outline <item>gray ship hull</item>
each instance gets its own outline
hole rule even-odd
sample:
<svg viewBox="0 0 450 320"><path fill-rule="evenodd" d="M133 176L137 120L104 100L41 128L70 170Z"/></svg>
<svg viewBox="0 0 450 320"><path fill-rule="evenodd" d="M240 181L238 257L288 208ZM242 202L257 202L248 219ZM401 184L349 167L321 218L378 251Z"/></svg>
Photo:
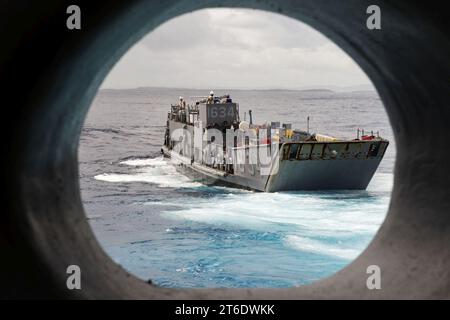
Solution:
<svg viewBox="0 0 450 320"><path fill-rule="evenodd" d="M355 159L354 160L346 159L344 160L323 160L295 161L285 160L280 162L279 172L269 178L264 191L271 192L277 191L300 190L362 190L366 189L378 166L381 159L367 159L363 160Z"/></svg>
<svg viewBox="0 0 450 320"><path fill-rule="evenodd" d="M188 158L172 153L164 146L162 150L165 156L172 159L177 170L188 176L193 180L208 185L219 185L235 187L266 192L305 190L365 190L377 169L387 146L387 142L383 142L378 151L373 157L357 157L358 153L354 154L342 154L332 158L302 159L297 158L291 159L281 157L275 174L261 175L259 171L250 165L245 165L235 174L227 173L201 164L193 163ZM287 145L281 148L281 150L287 149ZM365 145L359 144L360 148Z"/></svg>
<svg viewBox="0 0 450 320"><path fill-rule="evenodd" d="M172 153L164 146L162 150L164 157L171 159L172 163L179 172L189 177L194 181L207 185L214 185L232 187L251 190L264 191L269 176L249 177L244 177L237 175L227 173L201 164L191 163L191 160L183 156Z"/></svg>

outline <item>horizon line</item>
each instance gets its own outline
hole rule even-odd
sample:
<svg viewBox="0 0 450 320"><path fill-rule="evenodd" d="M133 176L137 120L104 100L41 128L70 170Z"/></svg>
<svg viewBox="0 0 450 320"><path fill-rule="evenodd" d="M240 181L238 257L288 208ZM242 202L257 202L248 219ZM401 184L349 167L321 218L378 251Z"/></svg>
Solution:
<svg viewBox="0 0 450 320"><path fill-rule="evenodd" d="M152 86L144 86L124 88L116 88L100 87L98 91L103 90L126 90L149 89L164 89L187 90L203 90L207 91L214 90L222 90L245 91L308 91L320 90L335 91L340 91L338 90L347 91L376 91L376 88L371 84L358 84L360 85L340 86L314 86L299 88L249 88L234 88L220 87L200 88L178 87ZM365 89L353 90L357 87L368 87Z"/></svg>

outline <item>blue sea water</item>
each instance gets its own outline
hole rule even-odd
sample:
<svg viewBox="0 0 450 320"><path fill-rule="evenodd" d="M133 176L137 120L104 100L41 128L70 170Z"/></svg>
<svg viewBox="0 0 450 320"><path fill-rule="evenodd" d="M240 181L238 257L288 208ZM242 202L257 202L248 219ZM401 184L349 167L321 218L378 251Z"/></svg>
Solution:
<svg viewBox="0 0 450 320"><path fill-rule="evenodd" d="M331 275L349 263L365 249L384 219L389 202L392 185L395 148L391 129L381 101L375 92L288 91L278 90L256 91L248 90L227 90L240 105L241 117L252 108L255 122L274 120L293 123L293 127L305 129L307 116L311 117L311 131L349 138L355 137L357 128L378 131L391 142L385 157L366 191L260 193L231 188L206 186L192 181L179 173L159 155L168 107L181 95L185 97L205 95L199 90L141 88L130 90L103 90L99 92L90 110L83 129L79 151L81 193L89 221L99 241L109 255L131 273L165 287L285 287L306 284Z"/></svg>

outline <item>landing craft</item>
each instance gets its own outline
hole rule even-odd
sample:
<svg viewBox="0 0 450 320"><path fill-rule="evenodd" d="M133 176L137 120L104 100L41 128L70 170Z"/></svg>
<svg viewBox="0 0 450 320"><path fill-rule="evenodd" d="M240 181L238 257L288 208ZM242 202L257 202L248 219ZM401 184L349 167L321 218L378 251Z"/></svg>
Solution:
<svg viewBox="0 0 450 320"><path fill-rule="evenodd" d="M172 105L168 114L164 140L161 151L165 157L169 158L179 171L196 181L209 185L223 185L267 192L305 190L362 190L366 189L386 151L389 141L372 132L368 134L358 130L356 139L340 139L326 135L293 129L290 123L268 122L258 125L253 123L252 114L249 110L249 122L240 120L238 103L233 102L229 96L214 97L213 93L191 105L183 103Z"/></svg>

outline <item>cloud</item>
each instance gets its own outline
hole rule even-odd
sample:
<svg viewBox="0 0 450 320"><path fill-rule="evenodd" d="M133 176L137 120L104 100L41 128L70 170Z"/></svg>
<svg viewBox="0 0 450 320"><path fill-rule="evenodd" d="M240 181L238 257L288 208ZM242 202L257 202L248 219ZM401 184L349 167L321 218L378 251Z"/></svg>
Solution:
<svg viewBox="0 0 450 320"><path fill-rule="evenodd" d="M183 15L165 23L149 34L131 49L117 64L108 76L102 87L107 88L128 88L149 86L199 88L286 88L352 86L371 83L368 78L350 57L321 33L298 21L278 14L246 9L206 9Z"/></svg>

